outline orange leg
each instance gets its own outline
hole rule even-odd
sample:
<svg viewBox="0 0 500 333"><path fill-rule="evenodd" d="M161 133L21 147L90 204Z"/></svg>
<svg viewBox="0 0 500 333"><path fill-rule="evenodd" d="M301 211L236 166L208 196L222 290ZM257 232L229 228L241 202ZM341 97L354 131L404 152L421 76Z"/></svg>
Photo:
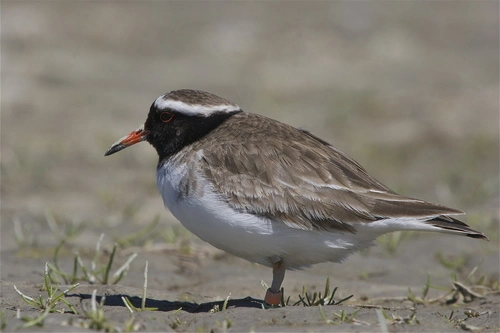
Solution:
<svg viewBox="0 0 500 333"><path fill-rule="evenodd" d="M284 277L286 268L285 267L282 260L281 260L273 264L273 278L271 286L267 291L264 300L267 304L275 306L280 305L282 297L281 287Z"/></svg>

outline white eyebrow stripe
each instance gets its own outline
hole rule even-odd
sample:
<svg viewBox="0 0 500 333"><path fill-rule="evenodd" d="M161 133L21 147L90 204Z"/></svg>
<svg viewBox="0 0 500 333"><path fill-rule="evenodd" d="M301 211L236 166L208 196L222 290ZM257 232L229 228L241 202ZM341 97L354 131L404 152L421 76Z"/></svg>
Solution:
<svg viewBox="0 0 500 333"><path fill-rule="evenodd" d="M187 104L181 101L171 100L169 99L165 100L164 96L160 96L155 100L154 105L157 109L171 109L179 112L189 116L202 116L207 117L216 112L227 112L227 113L240 110L240 106L233 104L209 105L191 104Z"/></svg>

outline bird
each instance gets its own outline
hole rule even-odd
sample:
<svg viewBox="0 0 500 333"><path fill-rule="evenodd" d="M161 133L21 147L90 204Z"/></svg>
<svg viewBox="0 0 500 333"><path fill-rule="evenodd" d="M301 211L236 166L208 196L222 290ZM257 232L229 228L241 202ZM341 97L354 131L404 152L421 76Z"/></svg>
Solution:
<svg viewBox="0 0 500 333"><path fill-rule="evenodd" d="M272 267L272 282L265 295L264 302L271 306L279 306L283 291L281 287L286 270L302 269L321 262L340 262L356 251L369 247L378 236L395 231L434 231L487 240L485 235L455 217L465 213L460 210L400 195L393 191L370 175L360 164L343 152L310 132L258 114L243 111L238 105L214 94L199 90L181 89L163 94L153 102L143 125L117 141L104 154L108 156L145 140L154 147L159 157L156 171L158 188L165 206L182 225L202 240L217 248L252 262Z"/></svg>

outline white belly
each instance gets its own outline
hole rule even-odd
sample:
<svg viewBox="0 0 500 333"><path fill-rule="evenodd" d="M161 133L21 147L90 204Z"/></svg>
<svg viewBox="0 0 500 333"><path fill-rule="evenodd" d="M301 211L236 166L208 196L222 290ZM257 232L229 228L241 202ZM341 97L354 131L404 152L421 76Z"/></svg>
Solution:
<svg viewBox="0 0 500 333"><path fill-rule="evenodd" d="M303 230L290 227L280 222L276 222L250 214L236 211L216 195L208 182L198 175L196 191L190 191L188 196L182 196L181 180L188 175L186 165L173 165L173 162L167 162L157 170L157 184L165 205L180 222L189 230L203 240L222 250L250 261L269 266L278 259L283 259L287 268L296 269L322 262L328 261L339 262L353 252L370 245L375 237L362 241L354 239L353 234Z"/></svg>

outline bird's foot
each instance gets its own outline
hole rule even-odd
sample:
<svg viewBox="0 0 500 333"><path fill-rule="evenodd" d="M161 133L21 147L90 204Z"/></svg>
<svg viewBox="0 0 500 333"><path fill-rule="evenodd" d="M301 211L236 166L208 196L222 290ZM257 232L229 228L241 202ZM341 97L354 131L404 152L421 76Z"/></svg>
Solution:
<svg viewBox="0 0 500 333"><path fill-rule="evenodd" d="M269 289L267 289L264 301L267 305L274 306L279 306L281 303L282 298L283 294L282 291L276 292L271 291L270 287Z"/></svg>

